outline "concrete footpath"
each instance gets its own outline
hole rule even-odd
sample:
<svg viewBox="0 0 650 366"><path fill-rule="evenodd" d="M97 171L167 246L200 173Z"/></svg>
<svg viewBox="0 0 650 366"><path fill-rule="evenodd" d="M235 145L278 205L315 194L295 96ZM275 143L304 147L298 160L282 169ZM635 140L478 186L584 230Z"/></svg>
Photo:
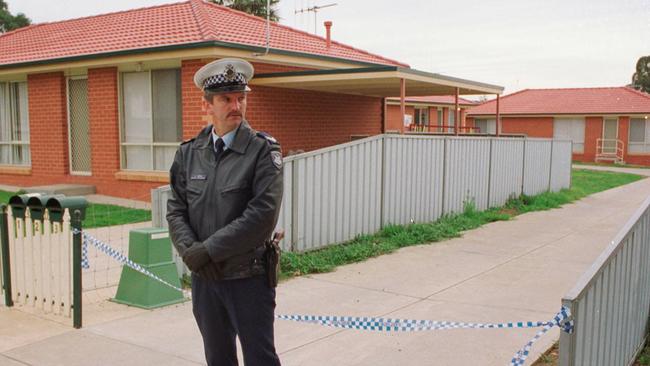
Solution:
<svg viewBox="0 0 650 366"><path fill-rule="evenodd" d="M562 296L571 288L650 193L650 178L594 195L559 209L522 215L510 221L493 223L467 233L461 238L434 244L405 248L393 254L342 267L331 273L301 277L282 283L278 289L277 313L365 316L474 322L533 321L551 319L559 309ZM81 331L19 310L0 307L0 365L193 365L204 364L200 335L196 328L189 303L152 311L131 308L101 300L111 295L109 288L85 305L85 326ZM284 321L276 321L276 341L283 365L507 365L515 352L535 334L538 329L454 330L392 334L336 329ZM557 328L535 344L527 366L560 337Z"/></svg>

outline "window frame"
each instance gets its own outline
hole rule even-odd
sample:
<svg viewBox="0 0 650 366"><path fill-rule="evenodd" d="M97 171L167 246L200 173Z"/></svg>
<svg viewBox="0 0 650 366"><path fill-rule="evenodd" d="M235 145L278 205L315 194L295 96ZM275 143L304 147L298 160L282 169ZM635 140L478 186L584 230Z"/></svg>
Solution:
<svg viewBox="0 0 650 366"><path fill-rule="evenodd" d="M31 129L29 111L29 97L28 84L26 80L10 80L8 81L0 81L0 88L4 88L5 95L7 95L7 101L0 99L0 103L4 103L8 106L10 106L12 102L10 98L12 86L17 86L23 83L25 84L25 102L27 106L27 128L28 135L26 141L20 140L14 140L14 123L20 124L20 114L18 114L18 121L12 121L12 117L10 113L7 113L10 133L11 137L8 141L0 140L0 146L4 146L8 145L10 148L9 163L0 164L0 166L15 167L32 167L31 144ZM27 155L26 163L15 163L14 158L13 147L18 146L26 147ZM19 111L20 109L20 95L17 94L18 98L14 99L14 108Z"/></svg>
<svg viewBox="0 0 650 366"><path fill-rule="evenodd" d="M155 170L155 147L178 147L182 142L182 109L183 105L182 92L182 70L178 67L166 67L164 68L144 70L139 71L135 70L123 71L119 72L118 83L118 107L119 123L118 127L119 139L119 148L120 170L127 172L145 172L158 173L168 171L166 170ZM179 105L180 109L180 116L179 121L181 129L181 135L178 142L154 142L154 107L153 84L153 71L164 71L166 70L175 70L178 74L179 78L178 83L178 90L180 101ZM125 110L124 105L125 100L124 91L124 81L123 79L125 74L140 73L146 72L148 76L148 82L150 97L151 116L150 117L151 141L147 143L131 142L125 142L126 126ZM150 147L150 153L149 168L145 170L143 169L131 169L127 168L126 155L126 148L130 146Z"/></svg>
<svg viewBox="0 0 650 366"><path fill-rule="evenodd" d="M650 141L646 138L648 134L648 130L650 127L650 116L646 115L634 115L629 117L629 123L627 141L627 155L650 155ZM632 120L640 120L644 122L644 131L643 142L634 142L630 141L632 129ZM639 152L630 152L632 145L639 146L643 146L643 151Z"/></svg>

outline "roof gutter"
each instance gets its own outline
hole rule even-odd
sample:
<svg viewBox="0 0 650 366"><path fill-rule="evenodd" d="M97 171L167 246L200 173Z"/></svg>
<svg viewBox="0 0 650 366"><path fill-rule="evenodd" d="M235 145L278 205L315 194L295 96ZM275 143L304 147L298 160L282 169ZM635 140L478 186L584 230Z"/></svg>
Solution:
<svg viewBox="0 0 650 366"><path fill-rule="evenodd" d="M49 59L6 64L0 64L0 69L7 69L52 64L66 62L89 60L109 57L131 55L149 53L208 47L217 47L257 52L259 53L267 51L263 47L220 41L203 41L194 43L169 45L165 46L158 46L146 48L131 49L84 55L72 56ZM272 54L299 57L326 61L339 62L363 66L385 66L387 65L363 61L359 61L336 57L305 53L280 49L268 48L268 54Z"/></svg>

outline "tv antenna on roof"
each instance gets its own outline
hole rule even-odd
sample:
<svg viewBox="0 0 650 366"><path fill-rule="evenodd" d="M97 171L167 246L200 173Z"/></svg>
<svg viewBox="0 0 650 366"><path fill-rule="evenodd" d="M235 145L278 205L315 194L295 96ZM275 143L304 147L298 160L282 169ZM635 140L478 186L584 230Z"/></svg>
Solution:
<svg viewBox="0 0 650 366"><path fill-rule="evenodd" d="M312 7L304 8L299 10L295 10L295 14L309 12L314 12L314 17L315 21L314 26L315 30L314 34L318 33L317 32L317 28L318 24L317 19L317 13L320 9L334 6L339 5L336 3L333 3L321 6L315 5Z"/></svg>

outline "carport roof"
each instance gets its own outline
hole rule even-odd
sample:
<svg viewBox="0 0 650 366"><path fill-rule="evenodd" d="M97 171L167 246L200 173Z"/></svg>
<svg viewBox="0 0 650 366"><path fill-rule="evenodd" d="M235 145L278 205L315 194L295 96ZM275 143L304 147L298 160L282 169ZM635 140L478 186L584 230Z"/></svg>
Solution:
<svg viewBox="0 0 650 366"><path fill-rule="evenodd" d="M360 68L324 70L316 70L262 74L256 75L251 82L252 85L277 87L325 92L382 97L395 97L400 96L400 80L405 79L406 96L414 96L448 95L455 94L455 89L459 87L459 94L465 95L474 94L499 94L503 93L503 87L432 73L396 66L379 66Z"/></svg>

